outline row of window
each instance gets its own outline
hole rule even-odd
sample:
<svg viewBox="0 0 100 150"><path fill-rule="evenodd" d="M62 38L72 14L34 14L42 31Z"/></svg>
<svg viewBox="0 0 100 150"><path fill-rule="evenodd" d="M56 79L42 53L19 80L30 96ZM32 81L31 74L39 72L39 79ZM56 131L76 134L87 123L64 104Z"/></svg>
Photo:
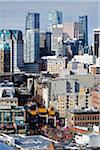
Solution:
<svg viewBox="0 0 100 150"><path fill-rule="evenodd" d="M4 122L11 122L13 117L13 113L11 112L4 112L3 118L4 116L3 120L4 118ZM16 112L15 115L15 117L21 117L22 116L23 117L24 116L24 112ZM2 120L2 113L0 111L0 123Z"/></svg>
<svg viewBox="0 0 100 150"><path fill-rule="evenodd" d="M10 104L15 103L16 105L17 101L5 101L7 102L3 101L1 103L3 104L10 103L8 104L12 103Z"/></svg>
<svg viewBox="0 0 100 150"><path fill-rule="evenodd" d="M99 120L100 118L100 116L98 115L94 116L78 116L80 117L76 116L75 119L75 120L79 121L80 120Z"/></svg>
<svg viewBox="0 0 100 150"><path fill-rule="evenodd" d="M75 123L75 126L89 126L87 125L91 124L91 122L86 122L88 123ZM98 125L100 123L98 122L92 122L92 126L93 125Z"/></svg>

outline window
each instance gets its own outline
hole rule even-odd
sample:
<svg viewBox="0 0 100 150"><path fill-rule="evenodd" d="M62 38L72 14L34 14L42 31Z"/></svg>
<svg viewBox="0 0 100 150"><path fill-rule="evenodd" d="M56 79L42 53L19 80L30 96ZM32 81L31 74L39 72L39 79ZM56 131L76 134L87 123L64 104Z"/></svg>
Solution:
<svg viewBox="0 0 100 150"><path fill-rule="evenodd" d="M97 118L97 116L95 116L95 121Z"/></svg>
<svg viewBox="0 0 100 150"><path fill-rule="evenodd" d="M92 116L92 119L95 120L95 118L96 117Z"/></svg>
<svg viewBox="0 0 100 150"><path fill-rule="evenodd" d="M77 121L77 117L75 117L76 122Z"/></svg>
<svg viewBox="0 0 100 150"><path fill-rule="evenodd" d="M16 111L15 116L24 116L24 112L17 112Z"/></svg>
<svg viewBox="0 0 100 150"><path fill-rule="evenodd" d="M79 120L79 117L77 117L77 120Z"/></svg>
<svg viewBox="0 0 100 150"><path fill-rule="evenodd" d="M80 116L80 120L82 120L82 116Z"/></svg>
<svg viewBox="0 0 100 150"><path fill-rule="evenodd" d="M4 122L12 122L12 113L10 112L4 112Z"/></svg>

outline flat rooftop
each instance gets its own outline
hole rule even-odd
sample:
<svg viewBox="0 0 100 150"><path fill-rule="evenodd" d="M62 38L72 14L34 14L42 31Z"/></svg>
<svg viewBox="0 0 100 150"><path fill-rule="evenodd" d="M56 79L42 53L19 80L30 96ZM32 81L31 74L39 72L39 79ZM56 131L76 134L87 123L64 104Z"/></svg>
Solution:
<svg viewBox="0 0 100 150"><path fill-rule="evenodd" d="M77 110L79 111L76 110L72 111L68 111L75 114L100 114L100 111L96 110L92 111L94 110Z"/></svg>
<svg viewBox="0 0 100 150"><path fill-rule="evenodd" d="M2 142L0 140L0 150L15 150L15 149Z"/></svg>
<svg viewBox="0 0 100 150"><path fill-rule="evenodd" d="M44 56L40 59L63 59L61 60L66 59L68 58L66 57L54 56Z"/></svg>
<svg viewBox="0 0 100 150"><path fill-rule="evenodd" d="M41 149L42 150L48 148L49 144L53 143L51 142L55 143L59 143L55 141L45 137L41 135L35 135L33 136L29 136L21 137L19 136L16 138L17 137L13 137L17 140L15 140L16 147L25 149L30 148Z"/></svg>

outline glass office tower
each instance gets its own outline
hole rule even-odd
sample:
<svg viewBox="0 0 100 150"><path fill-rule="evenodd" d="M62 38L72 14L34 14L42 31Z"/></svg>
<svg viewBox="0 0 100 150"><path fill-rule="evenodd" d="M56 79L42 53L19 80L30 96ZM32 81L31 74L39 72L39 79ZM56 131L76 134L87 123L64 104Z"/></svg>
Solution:
<svg viewBox="0 0 100 150"><path fill-rule="evenodd" d="M40 32L39 34L40 28L40 17L39 13L28 13L26 17L26 21L25 34L25 50L24 57L25 63L34 63L38 61L40 57L40 51L39 47L40 39Z"/></svg>
<svg viewBox="0 0 100 150"><path fill-rule="evenodd" d="M7 72L11 72L11 73L15 72L19 72L20 70L23 66L23 61L24 63L23 58L23 36L21 31L17 30L0 30L0 72L2 73Z"/></svg>
<svg viewBox="0 0 100 150"><path fill-rule="evenodd" d="M86 16L79 16L79 23L82 25L84 37L83 38L84 46L88 46L88 16L84 15Z"/></svg>
<svg viewBox="0 0 100 150"><path fill-rule="evenodd" d="M37 29L41 28L40 27L40 17L39 13L31 13L29 11L26 17L26 30Z"/></svg>
<svg viewBox="0 0 100 150"><path fill-rule="evenodd" d="M100 57L100 29L98 28L99 29L94 29L94 34L93 32L94 36L93 34L94 38L94 55L98 57L96 58Z"/></svg>
<svg viewBox="0 0 100 150"><path fill-rule="evenodd" d="M49 31L52 32L52 25L62 24L63 23L62 12L57 10L55 11L50 11L48 15L50 15L48 17L48 21Z"/></svg>

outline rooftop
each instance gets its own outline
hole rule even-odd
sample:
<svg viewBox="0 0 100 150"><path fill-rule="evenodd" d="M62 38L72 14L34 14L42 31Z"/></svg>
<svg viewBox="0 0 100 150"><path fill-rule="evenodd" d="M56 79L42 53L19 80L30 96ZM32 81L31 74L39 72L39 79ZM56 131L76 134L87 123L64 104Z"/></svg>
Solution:
<svg viewBox="0 0 100 150"><path fill-rule="evenodd" d="M15 140L16 147L25 149L29 148L42 149L40 150L47 149L49 145L49 144L53 143L51 142L58 143L55 141L40 135L35 135L33 136L22 136L24 137L20 136L16 136L18 137L12 136L16 139Z"/></svg>
<svg viewBox="0 0 100 150"><path fill-rule="evenodd" d="M2 142L0 142L0 150L15 150L15 149Z"/></svg>
<svg viewBox="0 0 100 150"><path fill-rule="evenodd" d="M89 110L85 109L87 110L80 110L68 111L75 114L100 114L100 111L96 110Z"/></svg>
<svg viewBox="0 0 100 150"><path fill-rule="evenodd" d="M51 56L43 56L42 59L67 59L67 57L63 57Z"/></svg>
<svg viewBox="0 0 100 150"><path fill-rule="evenodd" d="M95 28L97 29L92 29L95 31L100 31L100 28Z"/></svg>

